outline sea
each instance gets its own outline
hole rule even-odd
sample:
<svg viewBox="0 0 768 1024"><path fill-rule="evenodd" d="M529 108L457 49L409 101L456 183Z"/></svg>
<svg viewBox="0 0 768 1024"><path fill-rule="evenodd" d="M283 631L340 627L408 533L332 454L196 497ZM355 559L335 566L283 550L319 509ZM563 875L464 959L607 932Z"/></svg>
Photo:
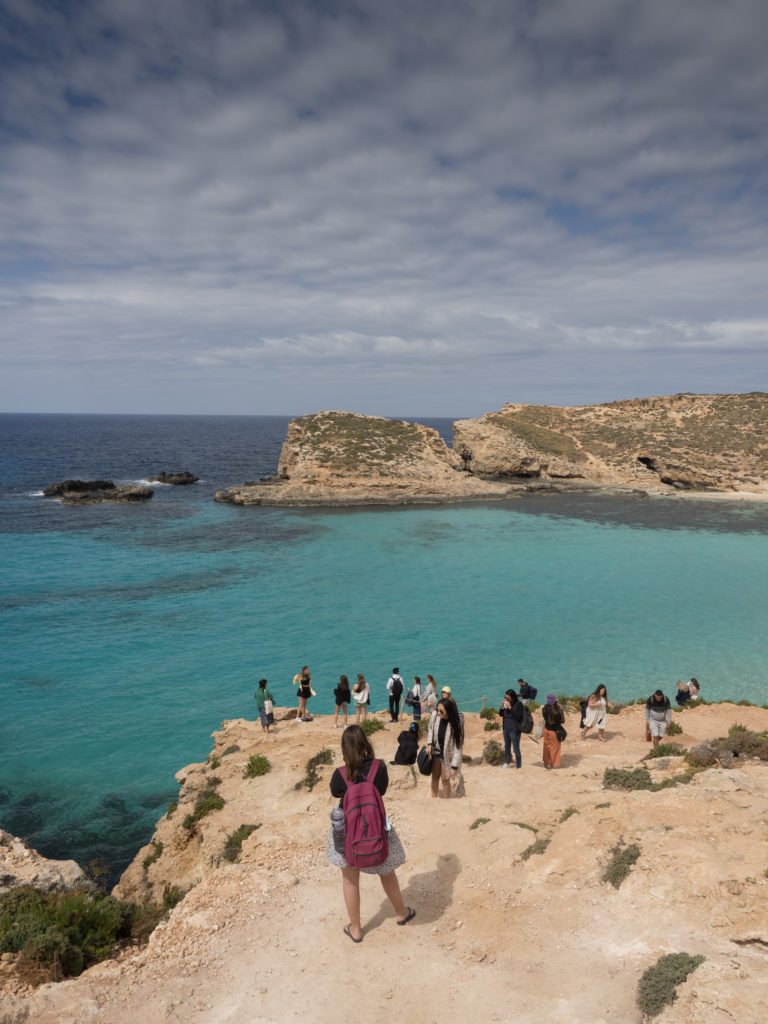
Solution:
<svg viewBox="0 0 768 1024"><path fill-rule="evenodd" d="M594 494L526 494L503 502L349 510L242 508L213 502L214 490L274 473L289 417L241 417L0 414L0 825L52 857L100 863L113 881L151 835L154 823L178 793L174 772L207 756L222 719L257 717L253 690L265 676L279 704L294 705L293 675L306 663L312 669L315 714L331 711L338 674L364 673L372 686L374 707L386 705L385 683L394 665L409 679L430 673L451 686L464 710L477 710L522 676L545 693L585 694L601 681L612 700L633 701L659 687L673 695L677 679L699 678L703 698L768 701L768 505ZM201 481L188 487L158 486L148 504L68 507L41 495L44 485L69 477L140 481L161 470L191 470ZM452 421L421 419L449 440Z"/></svg>

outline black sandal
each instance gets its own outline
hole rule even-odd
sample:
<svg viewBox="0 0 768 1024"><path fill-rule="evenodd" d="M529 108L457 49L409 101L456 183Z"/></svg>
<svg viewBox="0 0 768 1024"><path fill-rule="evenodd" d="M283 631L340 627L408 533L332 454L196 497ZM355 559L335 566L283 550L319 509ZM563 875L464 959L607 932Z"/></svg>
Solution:
<svg viewBox="0 0 768 1024"><path fill-rule="evenodd" d="M398 926L404 926L412 920L416 915L416 910L410 907L406 909L408 912L406 917L402 920L397 920L396 922Z"/></svg>
<svg viewBox="0 0 768 1024"><path fill-rule="evenodd" d="M351 924L349 924L343 928L344 933L355 943L358 944L363 941L363 937L357 938L354 937L351 932Z"/></svg>

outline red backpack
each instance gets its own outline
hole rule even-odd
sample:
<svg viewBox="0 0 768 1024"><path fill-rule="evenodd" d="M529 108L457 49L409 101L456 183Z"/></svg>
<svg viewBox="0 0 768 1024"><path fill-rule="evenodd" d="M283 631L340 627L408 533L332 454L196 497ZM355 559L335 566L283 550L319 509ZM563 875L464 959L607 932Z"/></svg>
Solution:
<svg viewBox="0 0 768 1024"><path fill-rule="evenodd" d="M388 839L386 827L386 815L382 798L373 781L379 768L380 762L374 758L366 779L358 784L349 779L346 765L341 771L348 786L342 804L345 817L345 832L344 855L349 866L358 868L375 867L383 864L388 855Z"/></svg>

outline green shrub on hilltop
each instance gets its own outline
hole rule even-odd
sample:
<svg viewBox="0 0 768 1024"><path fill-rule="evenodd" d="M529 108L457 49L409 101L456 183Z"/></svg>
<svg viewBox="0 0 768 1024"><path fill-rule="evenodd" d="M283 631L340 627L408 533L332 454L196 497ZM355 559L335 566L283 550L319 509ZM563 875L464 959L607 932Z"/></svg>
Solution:
<svg viewBox="0 0 768 1024"><path fill-rule="evenodd" d="M384 729L384 725L381 720L375 717L367 717L362 723L362 728L367 737Z"/></svg>
<svg viewBox="0 0 768 1024"><path fill-rule="evenodd" d="M484 707L479 713L479 717L489 721L493 721L497 716L497 712L495 708L491 707Z"/></svg>
<svg viewBox="0 0 768 1024"><path fill-rule="evenodd" d="M298 790L302 788L307 788L310 792L320 780L320 776L317 769L323 765L329 765L333 763L333 752L328 748L324 748L307 761L305 769L305 777L296 783L294 788Z"/></svg>
<svg viewBox="0 0 768 1024"><path fill-rule="evenodd" d="M218 756L214 756L209 759L209 765L212 770L218 769L221 765L221 761Z"/></svg>
<svg viewBox="0 0 768 1024"><path fill-rule="evenodd" d="M550 838L538 838L522 852L521 856L523 861L527 861L531 856L538 855L542 855L546 850L550 842Z"/></svg>
<svg viewBox="0 0 768 1024"><path fill-rule="evenodd" d="M498 731L502 728L498 722L488 720L484 724L484 731L487 732Z"/></svg>
<svg viewBox="0 0 768 1024"><path fill-rule="evenodd" d="M240 745L234 744L229 746L223 751L221 756L224 757L240 751Z"/></svg>
<svg viewBox="0 0 768 1024"><path fill-rule="evenodd" d="M563 823L569 819L572 815L578 814L577 808L571 805L564 809L560 817L559 822Z"/></svg>
<svg viewBox="0 0 768 1024"><path fill-rule="evenodd" d="M652 747L644 757L643 760L653 759L667 757L677 757L686 755L686 749L677 743L660 743L658 746Z"/></svg>
<svg viewBox="0 0 768 1024"><path fill-rule="evenodd" d="M488 764L496 766L503 763L504 754L503 749L497 741L493 740L489 740L485 745L483 749L483 759Z"/></svg>
<svg viewBox="0 0 768 1024"><path fill-rule="evenodd" d="M258 824L243 824L226 838L222 854L223 858L231 862L237 862L240 856L243 842L255 831L261 827L260 823Z"/></svg>
<svg viewBox="0 0 768 1024"><path fill-rule="evenodd" d="M694 776L692 772L669 777L658 782L654 782L648 770L642 766L631 770L611 768L604 769L603 784L605 788L633 791L646 790L653 792L689 783Z"/></svg>
<svg viewBox="0 0 768 1024"><path fill-rule="evenodd" d="M672 1003L676 998L676 990L704 960L703 956L692 956L686 953L675 953L660 957L656 964L646 970L639 980L637 996L638 1008L648 1017L657 1016L664 1007Z"/></svg>
<svg viewBox="0 0 768 1024"><path fill-rule="evenodd" d="M480 826L490 822L490 819L486 817L477 817L470 826L470 830L477 830Z"/></svg>
<svg viewBox="0 0 768 1024"><path fill-rule="evenodd" d="M269 760L266 756L259 754L251 756L245 766L244 770L243 777L248 779L262 776L270 772L272 767Z"/></svg>
<svg viewBox="0 0 768 1024"><path fill-rule="evenodd" d="M674 735L679 735L683 734L683 728L676 722L673 721L669 723L667 730L667 735L673 736Z"/></svg>
<svg viewBox="0 0 768 1024"><path fill-rule="evenodd" d="M631 868L639 859L641 851L639 846L634 843L624 847L620 844L613 848L611 858L602 877L603 881L610 883L617 890L630 872Z"/></svg>
<svg viewBox="0 0 768 1024"><path fill-rule="evenodd" d="M166 818L170 818L175 812L178 808L178 801L174 799L169 805L168 809L166 813Z"/></svg>

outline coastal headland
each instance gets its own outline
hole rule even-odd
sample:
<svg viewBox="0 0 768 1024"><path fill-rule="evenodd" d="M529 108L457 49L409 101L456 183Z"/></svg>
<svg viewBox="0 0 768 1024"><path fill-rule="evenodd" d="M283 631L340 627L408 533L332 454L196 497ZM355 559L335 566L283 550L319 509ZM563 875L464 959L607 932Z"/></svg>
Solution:
<svg viewBox="0 0 768 1024"><path fill-rule="evenodd" d="M524 736L522 769L503 771L483 758L485 744L501 735L476 713L468 713L463 782L456 800L430 800L428 782L408 767L391 767L386 806L406 846L407 862L399 872L407 903L418 910L413 924L399 930L375 878L362 879L364 942L354 947L346 936L339 872L326 863L325 842L332 803L327 782L339 757L339 732L324 715L304 724L282 719L271 736L244 718L223 723L207 760L179 770L180 796L121 879L114 894L141 901L176 887L185 895L142 948L129 948L72 980L28 990L13 981L13 963L3 963L2 1024L166 1024L181 1020L202 1024L374 1021L454 1019L575 1024L639 1024L644 1019L635 999L641 975L667 953L704 957L656 1019L660 1024L762 1024L768 997L768 856L768 762L759 755L723 756L713 766L694 771L679 753L646 761L642 706L631 705L608 717L607 743L579 739L577 712L569 711L562 770L545 772L537 743ZM688 708L673 717L682 731L669 739L689 751L740 726L758 733L768 729L768 710L725 703ZM379 715L383 727L371 737L379 757L391 760L400 728ZM202 794L213 792L219 797L198 817ZM242 836L233 857L226 853L237 831Z"/></svg>
<svg viewBox="0 0 768 1024"><path fill-rule="evenodd" d="M455 421L452 447L448 447L434 430L418 424L349 412L327 411L301 417L290 422L275 477L219 490L215 499L240 505L343 505L424 503L504 498L522 490L606 489L638 490L657 495L700 494L759 499L768 498L768 393L726 395L679 395L635 399L591 406L564 407L511 404L479 418Z"/></svg>

